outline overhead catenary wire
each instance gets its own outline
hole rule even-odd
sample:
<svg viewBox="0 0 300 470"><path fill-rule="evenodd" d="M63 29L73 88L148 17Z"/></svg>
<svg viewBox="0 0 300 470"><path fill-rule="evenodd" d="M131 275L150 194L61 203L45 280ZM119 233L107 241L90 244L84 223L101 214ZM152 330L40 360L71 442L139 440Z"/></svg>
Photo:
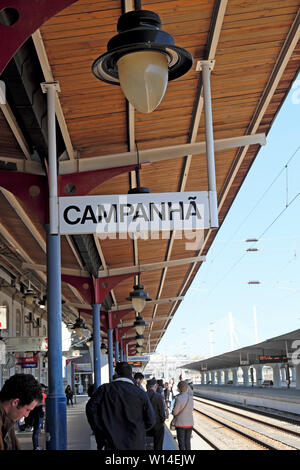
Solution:
<svg viewBox="0 0 300 470"><path fill-rule="evenodd" d="M292 160L296 155L300 148L300 144L283 167L268 187L255 205L251 210L235 232L234 231L234 235L246 221L269 191L274 184L285 170ZM286 200L285 206L279 213L257 238L262 240L262 238L285 212L298 198L300 194L300 190L290 201ZM248 253L247 251L241 255L237 260L229 269L225 274L212 288L208 293L206 297L209 297L216 288L231 272L242 260ZM254 244L249 247L251 248L254 247ZM227 244L231 241L229 240Z"/></svg>
<svg viewBox="0 0 300 470"><path fill-rule="evenodd" d="M300 149L300 145L299 145L285 164L261 196L247 215L242 221L234 232L231 237L218 253L214 257L211 261L212 264L215 260L224 250L232 240L234 236L238 233L240 229L246 222L258 206L266 196L269 191L280 177L285 170L286 172L286 207L288 207L288 177L287 172L288 166L295 157Z"/></svg>

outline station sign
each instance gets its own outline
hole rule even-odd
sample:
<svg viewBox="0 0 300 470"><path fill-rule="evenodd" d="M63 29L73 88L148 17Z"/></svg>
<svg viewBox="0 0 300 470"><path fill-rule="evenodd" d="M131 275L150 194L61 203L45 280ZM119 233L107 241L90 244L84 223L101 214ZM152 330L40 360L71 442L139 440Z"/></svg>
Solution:
<svg viewBox="0 0 300 470"><path fill-rule="evenodd" d="M30 357L25 357L19 358L16 365L21 365L22 368L37 368L38 364L38 358L34 356Z"/></svg>
<svg viewBox="0 0 300 470"><path fill-rule="evenodd" d="M9 337L5 340L7 352L29 352L44 351L48 351L48 344L47 337Z"/></svg>
<svg viewBox="0 0 300 470"><path fill-rule="evenodd" d="M128 361L129 363L129 361L134 362L149 362L150 360L150 355L144 355L140 356L129 356L127 357Z"/></svg>
<svg viewBox="0 0 300 470"><path fill-rule="evenodd" d="M210 228L209 191L200 191L196 192L160 193L110 195L71 197L58 197L58 204L59 234L79 234L98 233L103 239L110 234L122 233L126 234L143 233L177 230L187 231Z"/></svg>
<svg viewBox="0 0 300 470"><path fill-rule="evenodd" d="M262 363L280 363L287 362L287 356L285 355L260 355L259 358L259 362Z"/></svg>

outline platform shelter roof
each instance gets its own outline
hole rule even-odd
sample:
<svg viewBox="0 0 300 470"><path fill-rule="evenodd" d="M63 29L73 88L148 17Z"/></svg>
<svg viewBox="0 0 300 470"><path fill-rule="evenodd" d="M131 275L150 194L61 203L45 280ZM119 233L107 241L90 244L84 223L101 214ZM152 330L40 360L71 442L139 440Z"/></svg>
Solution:
<svg viewBox="0 0 300 470"><path fill-rule="evenodd" d="M35 1L35 12L20 9L28 1L16 0L13 5L22 12L14 25L0 23L1 32L9 39L0 43L0 55L6 56L11 42L17 37L18 25L26 31L41 12L44 18L24 40L3 70L0 79L6 83L7 101L1 105L0 122L0 169L10 172L9 180L19 172L46 175L47 150L46 97L42 92L40 82L58 80L60 88L56 101L59 175L71 175L62 190L74 195L87 171L136 164L137 148L142 159L144 152L149 151L141 170L142 186L150 188L152 193L206 191L208 187L205 153L191 149L190 145L205 142L205 126L203 106L203 86L199 65L202 60L215 61L211 76L214 141L268 133L299 70L299 0L205 0L142 0L142 7L159 14L164 29L174 37L175 43L187 49L194 56L194 64L186 75L169 83L163 101L153 113L143 114L136 111L125 99L120 88L97 80L91 72L92 62L105 51L108 40L116 34L116 24L121 14L135 8L134 0L93 0ZM141 281L153 302L148 304L143 312L147 325L145 336L151 352L155 351L204 260L197 258L207 254L219 229L210 228L203 231L203 242L200 248L191 247L173 231L168 238L147 239L99 239L94 234L61 236L63 272L85 277L109 275L118 268L124 274L134 267L141 271ZM7 189L7 178L3 175L0 194L0 264L26 284L30 279L32 288L40 295L46 286L46 238L43 224L15 188ZM239 147L216 149L215 156L219 222L221 226L260 148L258 144L245 146L239 143ZM91 326L91 308L88 296L69 282L62 280L64 321L76 318L81 307L84 321ZM84 193L90 195L127 194L128 190L136 186L134 166L104 181L94 182ZM127 298L136 280L133 275L118 283L108 294L102 306L103 310L118 310L128 304ZM119 322L132 325L135 317L132 309ZM8 3L0 0L0 20ZM31 197L36 197L36 184L30 185ZM51 7L52 14L46 14L43 9ZM183 146L180 156L176 155L179 146ZM166 159L166 148L171 146L170 150Z"/></svg>

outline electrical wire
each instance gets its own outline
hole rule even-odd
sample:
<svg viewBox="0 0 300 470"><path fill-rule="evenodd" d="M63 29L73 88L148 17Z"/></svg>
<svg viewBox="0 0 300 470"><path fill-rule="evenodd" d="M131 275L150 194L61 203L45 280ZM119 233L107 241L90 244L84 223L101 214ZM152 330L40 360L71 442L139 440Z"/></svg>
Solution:
<svg viewBox="0 0 300 470"><path fill-rule="evenodd" d="M275 182L286 168L287 166L295 156L299 150L300 146L299 145L288 161L280 171L279 173L268 187L254 207L247 216L239 227L238 230L245 222L268 192ZM277 221L294 202L296 201L300 194L299 191L290 201L286 201L286 205L279 213L275 218L263 231L259 236L258 239L261 239L267 232ZM212 288L207 295L208 298L215 289L230 273L241 261L249 252L245 252L230 268L225 274ZM251 247L252 249L255 245L253 243Z"/></svg>
<svg viewBox="0 0 300 470"><path fill-rule="evenodd" d="M264 192L257 202L247 215L240 224L226 244L215 256L212 260L211 262L212 264L215 260L224 250L232 240L234 236L238 233L240 229L246 222L261 202L265 197L269 191L285 170L287 173L287 168L290 163L294 158L298 152L300 148L300 144L294 152L280 171ZM286 207L288 207L288 190L286 190ZM288 180L286 175L286 188L288 184Z"/></svg>

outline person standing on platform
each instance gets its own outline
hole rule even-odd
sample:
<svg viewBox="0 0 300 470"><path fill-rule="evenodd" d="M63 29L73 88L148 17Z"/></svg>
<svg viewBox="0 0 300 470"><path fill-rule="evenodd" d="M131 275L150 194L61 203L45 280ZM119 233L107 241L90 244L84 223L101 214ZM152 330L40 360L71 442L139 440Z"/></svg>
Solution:
<svg viewBox="0 0 300 470"><path fill-rule="evenodd" d="M142 383L144 379L144 375L140 372L136 372L134 375L134 379L135 381L137 386L143 389L144 389L142 385Z"/></svg>
<svg viewBox="0 0 300 470"><path fill-rule="evenodd" d="M115 371L118 377L110 383L106 383L100 386L92 396L86 406L86 415L89 423L95 435L98 450L105 448L105 450L145 450L146 440L146 430L150 429L155 423L155 413L146 392L141 388L136 386L135 382L132 376L132 367L126 362L119 362L116 365Z"/></svg>
<svg viewBox="0 0 300 470"><path fill-rule="evenodd" d="M173 408L172 413L176 419L175 423L179 450L191 450L191 439L193 424L194 424L193 417L193 410L194 406L192 393L186 381L179 381L178 386L179 393L175 399L175 403Z"/></svg>
<svg viewBox="0 0 300 470"><path fill-rule="evenodd" d="M163 396L157 392L157 379L153 378L147 381L147 393L149 397L151 403L156 415L156 421L154 426L147 432L147 436L153 437L154 441L154 450L162 450L164 437L164 422L166 417L165 412L165 405Z"/></svg>
<svg viewBox="0 0 300 470"><path fill-rule="evenodd" d="M65 388L65 393L67 401L67 407L69 404L70 401L72 406L73 406L73 396L74 394L70 386L71 385L67 385L66 390Z"/></svg>
<svg viewBox="0 0 300 470"><path fill-rule="evenodd" d="M16 422L23 417L27 417L31 411L35 408L38 403L42 402L43 399L41 387L37 380L30 374L16 374L7 380L0 392L0 450L21 450L20 444L15 434L14 427L15 422Z"/></svg>
<svg viewBox="0 0 300 470"><path fill-rule="evenodd" d="M168 382L167 381L164 385L164 392L165 408L166 416L167 420L169 418L169 414L170 398L170 391Z"/></svg>

